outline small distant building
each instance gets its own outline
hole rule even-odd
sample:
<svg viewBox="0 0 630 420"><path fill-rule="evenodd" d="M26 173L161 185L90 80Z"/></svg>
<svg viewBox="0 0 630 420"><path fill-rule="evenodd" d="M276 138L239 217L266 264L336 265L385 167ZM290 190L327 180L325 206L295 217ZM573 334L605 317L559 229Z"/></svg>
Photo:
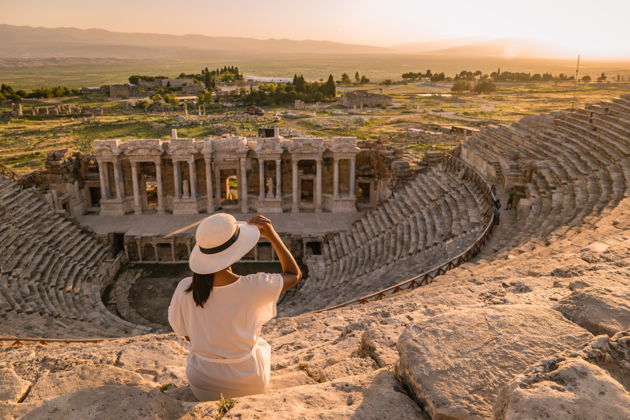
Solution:
<svg viewBox="0 0 630 420"><path fill-rule="evenodd" d="M82 96L89 96L102 95L103 93L101 87L82 87L80 91Z"/></svg>
<svg viewBox="0 0 630 420"><path fill-rule="evenodd" d="M349 108L375 107L388 106L392 105L392 98L388 95L372 93L362 90L353 91L344 93L341 99L341 104Z"/></svg>
<svg viewBox="0 0 630 420"><path fill-rule="evenodd" d="M113 99L124 99L133 97L138 95L138 87L129 83L119 84L105 85L101 88L105 88L107 96Z"/></svg>
<svg viewBox="0 0 630 420"><path fill-rule="evenodd" d="M162 79L160 80L161 84L161 87L170 87L175 89L179 89L183 87L183 86L192 85L196 83L194 79L188 78L179 78L175 79Z"/></svg>
<svg viewBox="0 0 630 420"><path fill-rule="evenodd" d="M139 79L137 83L137 87L144 89L157 89L163 86L161 81L165 79L159 79L149 80Z"/></svg>
<svg viewBox="0 0 630 420"><path fill-rule="evenodd" d="M181 88L182 93L186 94L195 95L201 93L205 91L205 86L202 84L198 82L193 81L193 83L191 84L183 85Z"/></svg>
<svg viewBox="0 0 630 420"><path fill-rule="evenodd" d="M466 137L471 135L479 131L479 129L472 127L460 125L453 125L451 126L444 126L440 127L441 131L442 131L448 134L462 135Z"/></svg>

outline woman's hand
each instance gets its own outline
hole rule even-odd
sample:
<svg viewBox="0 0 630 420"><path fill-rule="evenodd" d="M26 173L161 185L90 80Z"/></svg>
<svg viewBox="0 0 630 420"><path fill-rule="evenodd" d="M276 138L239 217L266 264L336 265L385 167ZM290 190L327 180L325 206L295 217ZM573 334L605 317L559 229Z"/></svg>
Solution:
<svg viewBox="0 0 630 420"><path fill-rule="evenodd" d="M247 223L257 226L259 228L261 236L267 239L271 239L275 234L275 230L270 220L266 216L258 215L251 218Z"/></svg>

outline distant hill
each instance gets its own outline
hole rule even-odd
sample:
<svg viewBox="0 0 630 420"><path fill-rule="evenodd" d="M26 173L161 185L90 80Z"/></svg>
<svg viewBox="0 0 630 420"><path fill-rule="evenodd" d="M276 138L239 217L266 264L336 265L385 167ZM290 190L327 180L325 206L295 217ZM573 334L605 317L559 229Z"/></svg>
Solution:
<svg viewBox="0 0 630 420"><path fill-rule="evenodd" d="M275 39L261 39L230 37L214 37L199 35L179 35L113 32L101 29L47 28L0 24L0 57L36 58L41 57L83 57L94 58L101 57L143 59L172 57L177 58L196 58L219 52L224 55L304 54L364 54L389 52L387 48L324 41Z"/></svg>
<svg viewBox="0 0 630 420"><path fill-rule="evenodd" d="M391 48L396 51L402 53L424 54L442 50L449 48L472 44L472 43L484 41L482 38L459 38L457 39L451 39L435 40L416 42L403 43L392 46Z"/></svg>
<svg viewBox="0 0 630 420"><path fill-rule="evenodd" d="M382 47L326 41L277 39L261 39L234 37L216 37L200 35L177 35L146 33L131 33L113 32L101 29L49 28L0 24L0 59L12 58L29 59L54 58L117 59L203 59L220 56L224 59L250 57L263 58L296 55L328 55L425 54L454 57L541 58L567 58L566 52L546 45L520 39L507 39L484 40L477 38L434 40L401 44L388 47Z"/></svg>
<svg viewBox="0 0 630 420"><path fill-rule="evenodd" d="M573 55L564 50L540 43L521 39L504 38L500 39L468 43L462 45L458 45L432 51L429 53L452 56L486 57L509 58L564 58L568 56L572 57Z"/></svg>

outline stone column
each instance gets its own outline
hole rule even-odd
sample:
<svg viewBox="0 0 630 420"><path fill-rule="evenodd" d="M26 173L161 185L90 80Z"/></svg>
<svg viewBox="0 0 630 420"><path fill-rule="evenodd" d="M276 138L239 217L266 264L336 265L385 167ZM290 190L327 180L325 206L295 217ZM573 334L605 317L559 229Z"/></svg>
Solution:
<svg viewBox="0 0 630 420"><path fill-rule="evenodd" d="M281 177L281 159L277 159L275 160L276 166L276 199L280 199L282 198Z"/></svg>
<svg viewBox="0 0 630 420"><path fill-rule="evenodd" d="M99 173L99 178L101 193L101 200L107 200L108 198L108 190L106 180L107 177L106 172L106 162L100 161L98 161Z"/></svg>
<svg viewBox="0 0 630 420"><path fill-rule="evenodd" d="M206 184L207 190L206 188L207 200L207 213L213 213L214 211L213 195L212 172L210 157L209 155L204 156L205 168Z"/></svg>
<svg viewBox="0 0 630 420"><path fill-rule="evenodd" d="M265 189L264 168L264 160L259 158L258 160L259 172L259 200L262 201L265 197Z"/></svg>
<svg viewBox="0 0 630 420"><path fill-rule="evenodd" d="M333 169L333 199L337 199L338 198L339 186L339 161L335 156L334 160Z"/></svg>
<svg viewBox="0 0 630 420"><path fill-rule="evenodd" d="M197 195L197 183L196 164L194 159L188 161L189 170L190 188L190 196L192 199L196 199Z"/></svg>
<svg viewBox="0 0 630 420"><path fill-rule="evenodd" d="M355 197L355 156L350 159L349 181L349 189L350 197L353 198Z"/></svg>
<svg viewBox="0 0 630 420"><path fill-rule="evenodd" d="M222 198L221 193L221 183L220 174L220 170L215 164L215 186L216 190L215 195L217 198L217 204L220 205L221 203Z"/></svg>
<svg viewBox="0 0 630 420"><path fill-rule="evenodd" d="M316 161L316 171L315 194L315 211L319 213L322 209L322 161L319 157Z"/></svg>
<svg viewBox="0 0 630 420"><path fill-rule="evenodd" d="M241 206L241 213L247 213L249 209L248 206L248 194L247 183L246 162L246 158L242 157L240 159L240 164L241 182L239 182L241 192L241 196L239 199Z"/></svg>
<svg viewBox="0 0 630 420"><path fill-rule="evenodd" d="M134 214L142 214L142 209L140 199L139 185L138 180L137 162L133 161L131 163L132 176L132 180L134 200Z"/></svg>
<svg viewBox="0 0 630 420"><path fill-rule="evenodd" d="M122 170L121 163L119 159L117 159L114 164L114 173L116 193L116 198L122 201L124 198L124 187L122 177Z"/></svg>
<svg viewBox="0 0 630 420"><path fill-rule="evenodd" d="M181 197L181 181L180 166L179 161L177 161L173 160L173 164L174 186L174 199L180 199Z"/></svg>
<svg viewBox="0 0 630 420"><path fill-rule="evenodd" d="M157 208L158 214L164 214L164 208L163 187L162 172L161 163L161 159L158 159L155 163L156 169L157 191Z"/></svg>
<svg viewBox="0 0 630 420"><path fill-rule="evenodd" d="M292 212L299 212L298 189L298 160L293 158L292 159Z"/></svg>

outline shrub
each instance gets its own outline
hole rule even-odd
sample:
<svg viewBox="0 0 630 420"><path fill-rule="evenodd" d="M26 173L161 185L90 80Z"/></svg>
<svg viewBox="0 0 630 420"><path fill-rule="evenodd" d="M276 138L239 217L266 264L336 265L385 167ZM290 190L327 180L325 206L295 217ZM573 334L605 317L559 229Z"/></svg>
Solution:
<svg viewBox="0 0 630 420"><path fill-rule="evenodd" d="M491 78L481 78L476 84L473 89L473 93L474 92L478 94L488 93L492 92L496 90L496 86L494 82Z"/></svg>
<svg viewBox="0 0 630 420"><path fill-rule="evenodd" d="M451 88L452 93L453 92L462 92L471 90L471 83L465 80L461 79L459 79L454 82Z"/></svg>

